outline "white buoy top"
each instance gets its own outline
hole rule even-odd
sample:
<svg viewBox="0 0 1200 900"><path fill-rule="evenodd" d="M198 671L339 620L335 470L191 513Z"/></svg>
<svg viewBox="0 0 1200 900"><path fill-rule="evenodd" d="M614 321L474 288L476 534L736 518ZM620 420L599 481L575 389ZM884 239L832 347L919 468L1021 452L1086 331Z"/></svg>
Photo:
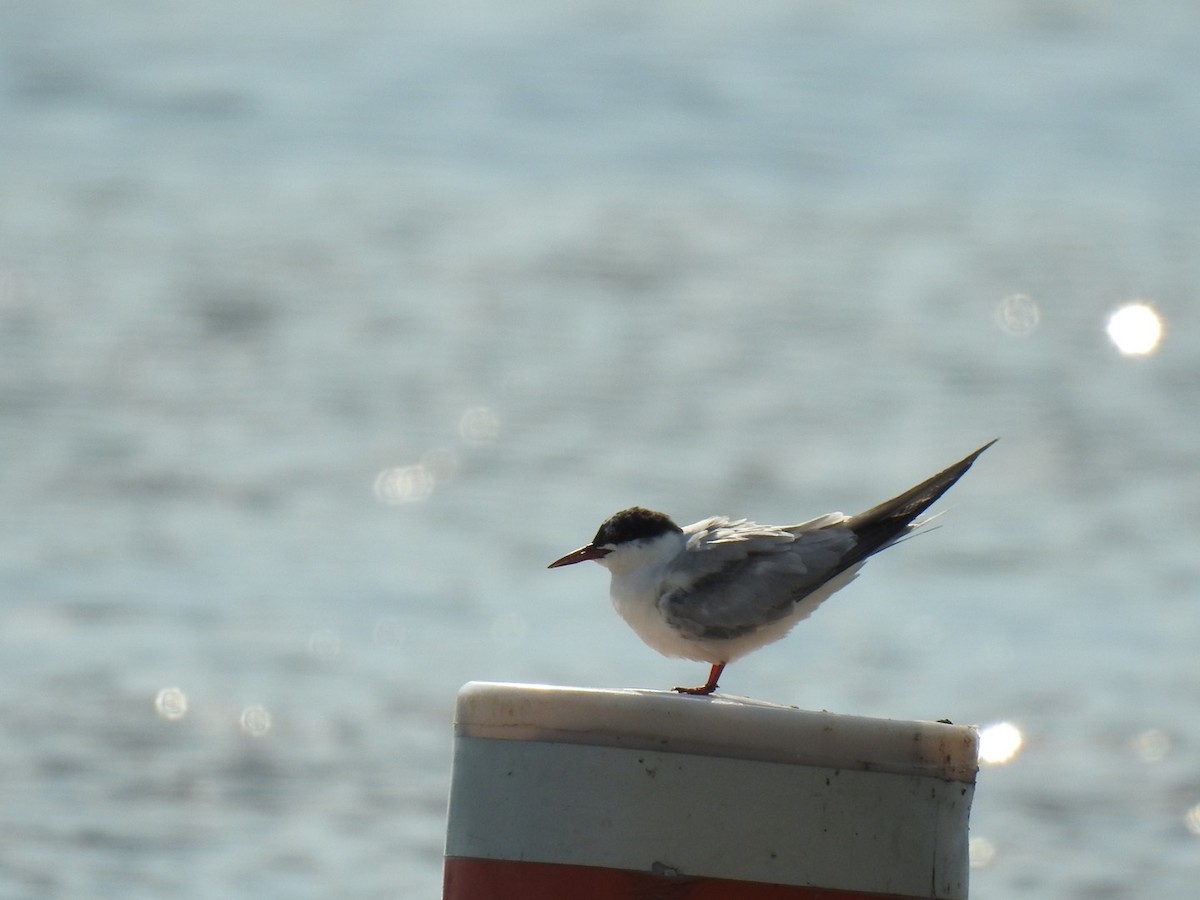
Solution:
<svg viewBox="0 0 1200 900"><path fill-rule="evenodd" d="M455 730L459 737L594 745L929 777L973 784L976 776L978 735L975 728L932 722L877 719L803 710L730 695L684 696L671 692L636 690L610 690L470 681L458 694Z"/></svg>

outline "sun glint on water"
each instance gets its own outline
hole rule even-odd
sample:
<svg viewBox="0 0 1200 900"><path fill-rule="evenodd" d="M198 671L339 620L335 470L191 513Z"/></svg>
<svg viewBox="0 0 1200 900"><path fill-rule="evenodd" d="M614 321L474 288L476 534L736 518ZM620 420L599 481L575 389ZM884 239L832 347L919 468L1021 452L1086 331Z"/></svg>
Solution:
<svg viewBox="0 0 1200 900"><path fill-rule="evenodd" d="M1144 302L1134 302L1122 306L1113 312L1109 317L1106 324L1106 334L1123 356L1144 356L1152 354L1157 350L1162 338L1164 329L1163 321L1157 311Z"/></svg>
<svg viewBox="0 0 1200 900"><path fill-rule="evenodd" d="M1023 742L1022 732L1010 722L999 722L979 729L979 757L981 762L994 765L1003 765L1013 760L1021 749Z"/></svg>

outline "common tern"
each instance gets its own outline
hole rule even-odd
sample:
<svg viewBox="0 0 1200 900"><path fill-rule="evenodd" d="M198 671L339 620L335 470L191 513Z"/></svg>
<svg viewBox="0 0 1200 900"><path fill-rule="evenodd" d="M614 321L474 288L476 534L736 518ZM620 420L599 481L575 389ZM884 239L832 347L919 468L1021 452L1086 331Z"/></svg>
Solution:
<svg viewBox="0 0 1200 900"><path fill-rule="evenodd" d="M705 685L674 689L683 694L707 695L714 692L726 664L781 638L830 596L853 580L869 557L889 547L930 520L916 518L952 486L995 439L953 465L899 495L852 517L835 511L795 525L769 526L717 516L680 528L667 515L639 507L619 511L602 524L591 542L549 564L550 569L594 559L611 572L610 596L616 610L646 644L666 656L709 662L712 666Z"/></svg>

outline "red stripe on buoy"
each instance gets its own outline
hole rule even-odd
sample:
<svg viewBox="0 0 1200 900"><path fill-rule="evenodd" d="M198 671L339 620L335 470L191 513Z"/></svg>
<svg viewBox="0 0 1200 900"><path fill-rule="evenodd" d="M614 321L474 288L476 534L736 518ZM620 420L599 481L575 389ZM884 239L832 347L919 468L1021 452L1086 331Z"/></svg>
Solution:
<svg viewBox="0 0 1200 900"><path fill-rule="evenodd" d="M683 875L658 875L642 872L579 865L456 857L447 857L445 861L443 900L562 900L567 897L577 900L753 900L900 900L903 895L857 892L816 887L792 886Z"/></svg>

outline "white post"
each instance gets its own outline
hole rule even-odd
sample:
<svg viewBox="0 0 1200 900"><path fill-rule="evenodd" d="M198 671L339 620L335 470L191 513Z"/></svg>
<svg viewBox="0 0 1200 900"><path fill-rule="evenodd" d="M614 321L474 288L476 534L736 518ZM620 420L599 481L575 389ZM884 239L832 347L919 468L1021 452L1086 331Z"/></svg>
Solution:
<svg viewBox="0 0 1200 900"><path fill-rule="evenodd" d="M471 682L458 695L443 900L603 900L638 897L759 900L857 898L967 898L968 818L977 767L977 734L974 728L936 723L871 719L808 711L720 695L697 697L650 691L619 691Z"/></svg>

